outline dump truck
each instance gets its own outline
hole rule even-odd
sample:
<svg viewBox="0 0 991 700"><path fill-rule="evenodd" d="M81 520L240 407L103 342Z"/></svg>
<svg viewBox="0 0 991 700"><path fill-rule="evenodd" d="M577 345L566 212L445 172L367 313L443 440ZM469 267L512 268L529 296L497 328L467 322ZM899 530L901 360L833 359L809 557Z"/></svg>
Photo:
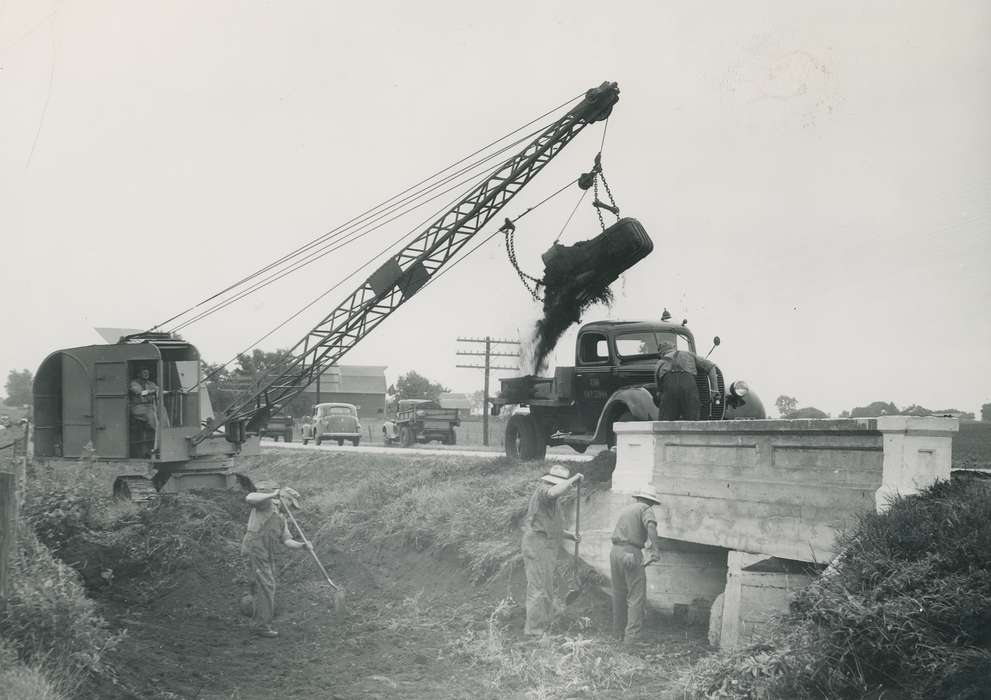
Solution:
<svg viewBox="0 0 991 700"><path fill-rule="evenodd" d="M293 441L294 426L294 421L292 416L284 415L272 415L259 431L259 437L270 437L277 441L281 438L286 443Z"/></svg>
<svg viewBox="0 0 991 700"><path fill-rule="evenodd" d="M655 371L659 358L658 348L663 343L670 343L680 350L697 351L694 336L685 323L679 324L666 321L599 321L582 324L577 335L574 366L557 367L552 378L532 375L500 379L502 389L491 402L491 413L496 416L505 406L516 406L516 411L508 420L505 433L506 456L522 460L543 459L548 446L568 445L578 452L585 452L590 445L615 445L614 423L657 419ZM767 418L762 403L745 381L735 381L726 386L722 371L717 368L718 386L711 386L708 374L696 377L702 406L702 420Z"/></svg>
<svg viewBox="0 0 991 700"><path fill-rule="evenodd" d="M427 443L435 440L447 445L453 445L457 442L455 429L460 423L459 410L442 408L434 401L426 399L403 399L398 402L396 418L392 421L387 421L382 427L384 443L388 445L398 443L405 447L409 447L417 443Z"/></svg>

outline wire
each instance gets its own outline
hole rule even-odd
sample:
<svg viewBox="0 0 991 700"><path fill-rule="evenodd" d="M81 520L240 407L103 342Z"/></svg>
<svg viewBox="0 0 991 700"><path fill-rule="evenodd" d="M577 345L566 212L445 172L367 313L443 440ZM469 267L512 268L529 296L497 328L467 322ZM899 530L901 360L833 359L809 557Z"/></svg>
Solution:
<svg viewBox="0 0 991 700"><path fill-rule="evenodd" d="M371 222L366 222L355 231L348 232L345 236L352 236L334 246L333 239L325 245L315 251L308 257L272 274L249 288L238 293L234 296L219 302L192 318L173 328L171 332L177 332L193 324L308 265L345 246L364 237L372 232L425 205L479 177L479 173L475 173L431 197L422 200L414 206L383 221L380 220L397 209L387 211ZM525 141L542 130L538 129L505 146L498 151L423 191L418 196L449 182L453 177L462 175L469 170L485 164L504 152ZM436 213L395 241L386 250L397 244L414 233L421 227L428 223ZM358 233L360 229L374 222L381 222L363 233Z"/></svg>
<svg viewBox="0 0 991 700"><path fill-rule="evenodd" d="M149 331L153 331L206 304L290 259L296 257L306 250L323 242L330 236L366 216L370 215L394 200L398 198L479 154L549 115L558 111L580 97L581 93L546 111L537 117L442 169L412 185L399 193L368 209L332 230L315 238L278 259L216 293L178 313L166 320L153 326Z"/></svg>

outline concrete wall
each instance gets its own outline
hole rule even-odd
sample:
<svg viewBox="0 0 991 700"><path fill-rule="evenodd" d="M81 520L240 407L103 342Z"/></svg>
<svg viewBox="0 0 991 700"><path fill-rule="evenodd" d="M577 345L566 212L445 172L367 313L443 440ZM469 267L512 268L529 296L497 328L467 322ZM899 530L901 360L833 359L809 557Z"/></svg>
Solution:
<svg viewBox="0 0 991 700"><path fill-rule="evenodd" d="M614 492L629 493L647 482L659 491L664 506L658 509L659 534L669 538L805 561L829 561L833 556L834 529L854 521L857 513L875 509L875 493L882 483L883 440L875 419L851 420L789 420L626 423L617 426L617 465L612 484Z"/></svg>

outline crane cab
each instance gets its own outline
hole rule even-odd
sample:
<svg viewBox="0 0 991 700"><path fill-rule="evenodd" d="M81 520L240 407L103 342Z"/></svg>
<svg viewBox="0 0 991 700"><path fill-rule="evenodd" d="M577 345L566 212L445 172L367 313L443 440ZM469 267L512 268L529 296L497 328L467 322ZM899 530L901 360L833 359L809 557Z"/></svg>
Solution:
<svg viewBox="0 0 991 700"><path fill-rule="evenodd" d="M200 358L195 346L166 334L147 334L142 336L122 338L117 344L88 346L59 350L49 355L39 367L34 380L35 456L77 458L91 455L101 459L123 459L134 458L168 462L189 459L188 451L176 448L174 433L190 434L197 431L206 416L200 390ZM157 431L148 418L157 418ZM146 386L152 389L142 397L141 392Z"/></svg>

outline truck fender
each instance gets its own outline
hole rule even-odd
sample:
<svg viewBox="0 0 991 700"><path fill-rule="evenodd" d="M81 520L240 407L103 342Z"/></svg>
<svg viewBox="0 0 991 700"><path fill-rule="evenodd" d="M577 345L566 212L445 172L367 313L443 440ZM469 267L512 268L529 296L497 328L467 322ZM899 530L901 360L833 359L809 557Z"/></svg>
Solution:
<svg viewBox="0 0 991 700"><path fill-rule="evenodd" d="M658 417L658 408L654 403L652 394L644 387L629 387L615 391L607 401L600 415L593 441L595 443L606 443L610 435L612 424L622 415L627 412L631 413L634 419L638 421L655 421Z"/></svg>

